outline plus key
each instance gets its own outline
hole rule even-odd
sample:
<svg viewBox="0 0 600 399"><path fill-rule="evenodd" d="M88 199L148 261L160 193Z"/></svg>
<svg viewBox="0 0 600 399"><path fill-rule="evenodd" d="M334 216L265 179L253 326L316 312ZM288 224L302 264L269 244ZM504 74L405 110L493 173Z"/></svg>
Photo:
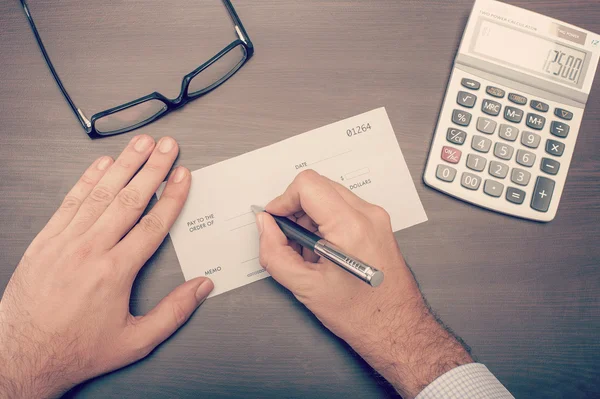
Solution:
<svg viewBox="0 0 600 399"><path fill-rule="evenodd" d="M441 158L445 161L453 164L457 164L459 161L461 157L461 151L454 148L448 146L444 146L442 149Z"/></svg>

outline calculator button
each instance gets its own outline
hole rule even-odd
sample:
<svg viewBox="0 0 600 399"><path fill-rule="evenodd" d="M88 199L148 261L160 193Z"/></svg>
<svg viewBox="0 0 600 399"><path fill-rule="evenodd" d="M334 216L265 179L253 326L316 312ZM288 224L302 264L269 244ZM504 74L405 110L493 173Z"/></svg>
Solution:
<svg viewBox="0 0 600 399"><path fill-rule="evenodd" d="M506 108L505 106L504 117L505 119L511 122L517 123L521 122L522 119L524 114L523 110L513 107L507 106Z"/></svg>
<svg viewBox="0 0 600 399"><path fill-rule="evenodd" d="M531 175L528 171L516 168L514 168L511 173L511 181L517 184L522 186L526 186L529 182L531 177Z"/></svg>
<svg viewBox="0 0 600 399"><path fill-rule="evenodd" d="M559 142L554 140L548 139L546 143L546 152L552 155L559 156L563 154L565 147L564 143Z"/></svg>
<svg viewBox="0 0 600 399"><path fill-rule="evenodd" d="M487 161L485 158L475 154L469 154L467 157L466 166L471 169L477 171L482 171L485 167Z"/></svg>
<svg viewBox="0 0 600 399"><path fill-rule="evenodd" d="M447 131L447 140L452 143L459 145L462 145L465 141L467 136L467 132L458 129L450 128Z"/></svg>
<svg viewBox="0 0 600 399"><path fill-rule="evenodd" d="M509 168L506 164L500 162L494 161L490 161L490 165L488 170L490 175L491 175L498 178L504 178L507 176Z"/></svg>
<svg viewBox="0 0 600 399"><path fill-rule="evenodd" d="M514 148L508 145L500 143L496 143L494 149L494 155L499 158L506 160L510 160L513 154L514 150Z"/></svg>
<svg viewBox="0 0 600 399"><path fill-rule="evenodd" d="M503 191L504 187L504 185L500 183L493 180L486 180L484 184L484 188L483 189L484 193L485 193L493 197L500 197Z"/></svg>
<svg viewBox="0 0 600 399"><path fill-rule="evenodd" d="M512 187L508 187L506 193L506 199L510 202L516 204L521 204L524 202L525 196L526 193L522 190Z"/></svg>
<svg viewBox="0 0 600 399"><path fill-rule="evenodd" d="M557 161L553 159L547 158L542 158L540 169L544 172L552 175L556 175L558 172L560 167L560 163Z"/></svg>
<svg viewBox="0 0 600 399"><path fill-rule="evenodd" d="M505 91L499 88L491 86L487 86L486 88L486 92L490 95L499 98L503 98L505 95Z"/></svg>
<svg viewBox="0 0 600 399"><path fill-rule="evenodd" d="M481 178L477 175L466 172L465 171L462 175L461 181L461 185L466 188L472 190L477 190L479 187L481 182Z"/></svg>
<svg viewBox="0 0 600 399"><path fill-rule="evenodd" d="M471 114L467 112L459 110L453 110L452 117L452 121L456 124L463 126L468 126L470 122L471 118Z"/></svg>
<svg viewBox="0 0 600 399"><path fill-rule="evenodd" d="M546 112L550 109L549 108L548 104L535 100L531 100L530 104L531 108L541 112Z"/></svg>
<svg viewBox="0 0 600 399"><path fill-rule="evenodd" d="M449 166L440 164L437 168L436 173L436 177L442 181L451 182L453 181L456 175L456 169L453 168Z"/></svg>
<svg viewBox="0 0 600 399"><path fill-rule="evenodd" d="M529 167L533 166L534 162L535 162L536 156L534 153L524 150L518 150L516 156L516 162L521 165Z"/></svg>
<svg viewBox="0 0 600 399"><path fill-rule="evenodd" d="M561 122L555 121L551 122L550 133L558 137L563 138L567 137L570 127L566 124Z"/></svg>
<svg viewBox="0 0 600 399"><path fill-rule="evenodd" d="M457 97L457 103L460 105L470 108L472 108L475 104L477 98L475 95L468 93L464 91L459 91Z"/></svg>
<svg viewBox="0 0 600 399"><path fill-rule="evenodd" d="M541 138L540 136L534 133L526 131L523 131L521 138L521 143L525 146L529 147L530 148L537 148L539 145Z"/></svg>
<svg viewBox="0 0 600 399"><path fill-rule="evenodd" d="M555 185L554 181L545 177L538 176L536 182L534 189L533 196L531 203L531 208L542 212L546 212L549 208L550 203Z"/></svg>
<svg viewBox="0 0 600 399"><path fill-rule="evenodd" d="M500 112L501 108L501 104L497 102L492 100L484 99L482 103L482 111L487 114L494 116L497 116Z"/></svg>
<svg viewBox="0 0 600 399"><path fill-rule="evenodd" d="M474 80L468 78L464 78L461 80L461 84L462 86L472 90L478 90L480 87L480 83Z"/></svg>
<svg viewBox="0 0 600 399"><path fill-rule="evenodd" d="M497 124L494 120L487 118L483 117L479 117L477 121L477 130L484 133L489 134L493 134L495 131Z"/></svg>
<svg viewBox="0 0 600 399"><path fill-rule="evenodd" d="M490 139L480 136L473 135L472 142L471 146L474 150L485 153L489 152L492 142Z"/></svg>
<svg viewBox="0 0 600 399"><path fill-rule="evenodd" d="M508 95L508 99L512 102L521 105L525 105L527 102L527 98L521 95L513 93L511 93Z"/></svg>
<svg viewBox="0 0 600 399"><path fill-rule="evenodd" d="M559 108L555 108L554 113L556 116L562 119L567 120L571 120L573 117L573 113L564 109Z"/></svg>
<svg viewBox="0 0 600 399"><path fill-rule="evenodd" d="M528 113L527 116L526 122L527 126L528 126L533 129L539 130L543 129L545 122L545 118L539 115L531 113Z"/></svg>
<svg viewBox="0 0 600 399"><path fill-rule="evenodd" d="M461 157L461 151L453 148L452 147L444 146L442 149L441 158L446 161L450 163L454 164L458 163Z"/></svg>
<svg viewBox="0 0 600 399"><path fill-rule="evenodd" d="M509 141L515 141L518 135L519 131L519 129L513 126L505 124L501 124L499 130L499 137Z"/></svg>

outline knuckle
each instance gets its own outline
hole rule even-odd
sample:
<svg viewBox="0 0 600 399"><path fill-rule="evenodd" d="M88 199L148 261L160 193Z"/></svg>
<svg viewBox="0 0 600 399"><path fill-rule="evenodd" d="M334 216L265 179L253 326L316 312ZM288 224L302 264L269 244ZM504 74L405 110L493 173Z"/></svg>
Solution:
<svg viewBox="0 0 600 399"><path fill-rule="evenodd" d="M87 174L83 174L80 179L80 182L84 184L85 185L92 186L95 184L95 180L88 175Z"/></svg>
<svg viewBox="0 0 600 399"><path fill-rule="evenodd" d="M188 317L187 313L179 302L174 302L172 305L172 312L174 320L175 323L177 327L181 327L184 324Z"/></svg>
<svg viewBox="0 0 600 399"><path fill-rule="evenodd" d="M153 162L148 162L144 167L147 171L154 172L158 172L163 170L164 168L163 166L157 163Z"/></svg>
<svg viewBox="0 0 600 399"><path fill-rule="evenodd" d="M386 225L391 223L391 219L389 214L385 209L380 206L376 205L373 205L369 212L370 212L371 216L376 222L386 224Z"/></svg>
<svg viewBox="0 0 600 399"><path fill-rule="evenodd" d="M321 177L317 172L311 169L306 169L298 174L296 178L296 180L300 185L309 184L313 182Z"/></svg>
<svg viewBox="0 0 600 399"><path fill-rule="evenodd" d="M102 185L98 185L91 192L89 197L92 201L100 203L108 203L112 201L114 194L112 190L106 186Z"/></svg>
<svg viewBox="0 0 600 399"><path fill-rule="evenodd" d="M147 233L153 234L162 233L165 229L165 224L161 217L151 212L144 216L140 221L140 226L143 231Z"/></svg>
<svg viewBox="0 0 600 399"><path fill-rule="evenodd" d="M120 168L125 170L129 170L133 168L133 163L127 159L121 158L117 160L115 164Z"/></svg>
<svg viewBox="0 0 600 399"><path fill-rule="evenodd" d="M136 189L131 187L127 187L121 191L118 196L119 203L124 207L127 208L138 210L145 208L145 205L143 201L141 193Z"/></svg>
<svg viewBox="0 0 600 399"><path fill-rule="evenodd" d="M67 195L69 196L65 197L61 205L61 210L65 210L66 211L74 209L77 209L81 204L81 200L78 198L72 195Z"/></svg>
<svg viewBox="0 0 600 399"><path fill-rule="evenodd" d="M78 263L82 263L86 261L92 255L94 248L93 243L89 241L85 241L77 245L73 252L73 256Z"/></svg>

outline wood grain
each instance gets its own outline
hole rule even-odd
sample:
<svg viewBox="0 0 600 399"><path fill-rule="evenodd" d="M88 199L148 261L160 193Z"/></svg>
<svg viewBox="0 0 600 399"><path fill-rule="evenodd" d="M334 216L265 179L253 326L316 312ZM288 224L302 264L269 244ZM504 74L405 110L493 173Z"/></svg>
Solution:
<svg viewBox="0 0 600 399"><path fill-rule="evenodd" d="M430 221L396 236L426 295L443 320L471 345L476 356L487 365L516 397L589 398L600 396L600 224L600 159L600 77L596 77L556 221L548 224L532 223L495 214L452 199L423 185L421 178L452 62L472 4L470 0L444 1L263 0L233 2L255 44L256 56L235 76L216 91L141 130L157 138L172 134L183 148L177 163L197 169L355 114L385 105ZM68 396L98 398L208 397L212 398L281 397L393 397L387 384L273 280L267 279L212 299L199 309L187 325L144 361L76 387ZM181 78L234 37L220 0L166 2L145 0L98 2L30 0L31 9L55 65L78 106L89 115L156 90L174 98L178 93ZM0 0L0 289L4 288L24 250L89 163L103 154L116 156L133 134L91 142L84 134L53 81L17 1ZM131 306L136 313L145 313L183 279L172 245L168 238L137 278ZM600 33L600 8L596 1L511 0L512 3Z"/></svg>

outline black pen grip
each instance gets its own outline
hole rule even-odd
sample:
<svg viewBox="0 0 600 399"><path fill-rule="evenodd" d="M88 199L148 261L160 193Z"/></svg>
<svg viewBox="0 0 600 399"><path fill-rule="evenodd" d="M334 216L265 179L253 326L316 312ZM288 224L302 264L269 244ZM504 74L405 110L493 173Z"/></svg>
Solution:
<svg viewBox="0 0 600 399"><path fill-rule="evenodd" d="M315 245L321 238L303 227L292 221L287 218L279 216L272 215L278 225L287 238L292 240L298 243L304 247L314 250Z"/></svg>

